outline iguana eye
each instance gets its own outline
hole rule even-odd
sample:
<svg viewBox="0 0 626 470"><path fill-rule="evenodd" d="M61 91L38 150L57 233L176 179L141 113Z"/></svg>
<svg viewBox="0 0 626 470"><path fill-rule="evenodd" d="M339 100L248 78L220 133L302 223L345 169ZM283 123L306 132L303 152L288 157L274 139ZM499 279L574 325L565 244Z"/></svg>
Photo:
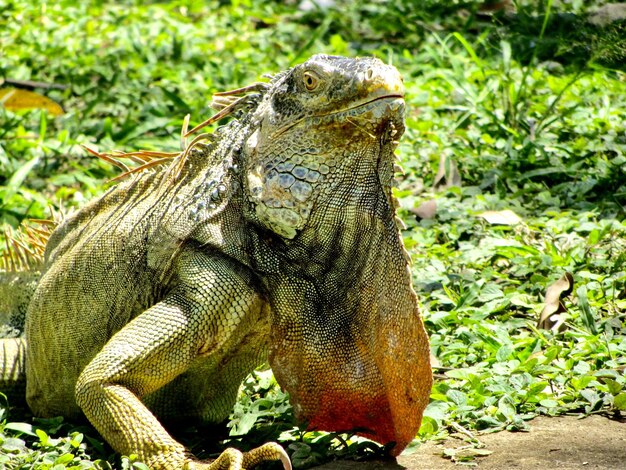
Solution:
<svg viewBox="0 0 626 470"><path fill-rule="evenodd" d="M304 84L307 90L309 91L313 91L319 86L320 80L319 76L313 72L308 71L303 74L303 78Z"/></svg>

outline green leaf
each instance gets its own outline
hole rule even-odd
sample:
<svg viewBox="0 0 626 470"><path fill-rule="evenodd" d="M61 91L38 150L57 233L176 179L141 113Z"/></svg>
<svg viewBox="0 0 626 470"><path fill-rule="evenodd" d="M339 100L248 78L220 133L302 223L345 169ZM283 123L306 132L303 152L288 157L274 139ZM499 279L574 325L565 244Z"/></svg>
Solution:
<svg viewBox="0 0 626 470"><path fill-rule="evenodd" d="M74 459L74 455L70 453L65 453L60 456L56 459L55 464L64 466L73 461Z"/></svg>
<svg viewBox="0 0 626 470"><path fill-rule="evenodd" d="M451 35L460 42L468 53L474 62L477 66L482 67L482 63L473 47L469 43L460 33L455 32Z"/></svg>
<svg viewBox="0 0 626 470"><path fill-rule="evenodd" d="M449 403L441 401L431 401L427 406L424 412L424 416L427 416L441 423L445 417L446 413L450 407Z"/></svg>
<svg viewBox="0 0 626 470"><path fill-rule="evenodd" d="M49 437L47 433L44 430L40 429L35 429L35 432L40 441L41 446L47 446L49 441Z"/></svg>
<svg viewBox="0 0 626 470"><path fill-rule="evenodd" d="M604 379L604 382L607 387L609 392L613 395L618 395L624 387L624 384L620 383L615 380L609 379Z"/></svg>
<svg viewBox="0 0 626 470"><path fill-rule="evenodd" d="M21 186L29 174L35 166L39 163L40 159L39 157L35 157L27 162L20 166L18 170L12 175L7 184L7 191L4 196L7 201L11 199L19 190Z"/></svg>
<svg viewBox="0 0 626 470"><path fill-rule="evenodd" d="M558 402L556 400L552 399L544 399L539 402L540 405L545 407L548 408L555 408L558 406Z"/></svg>
<svg viewBox="0 0 626 470"><path fill-rule="evenodd" d="M589 381L593 380L593 377L589 376L590 377L583 377L587 374L591 372L591 367L589 363L581 360L577 362L575 366L571 369L577 374L580 375L579 379L582 380L587 380L587 384Z"/></svg>
<svg viewBox="0 0 626 470"><path fill-rule="evenodd" d="M495 428L503 428L503 423L497 419L493 417L487 416L483 416L476 420L476 428L480 430L484 429Z"/></svg>
<svg viewBox="0 0 626 470"><path fill-rule="evenodd" d="M506 395L499 400L498 405L498 409L501 414L509 420L511 420L515 417L516 413L516 409L514 405L514 400L510 396Z"/></svg>
<svg viewBox="0 0 626 470"><path fill-rule="evenodd" d="M591 389L585 389L580 391L581 396L586 400L593 406L594 406L600 401L600 397L596 391Z"/></svg>
<svg viewBox="0 0 626 470"><path fill-rule="evenodd" d="M72 433L71 438L70 444L75 448L78 448L82 442L85 436L81 433Z"/></svg>
<svg viewBox="0 0 626 470"><path fill-rule="evenodd" d="M4 453L13 453L24 452L26 449L26 444L24 440L17 438L8 437L10 438L5 438L0 447Z"/></svg>
<svg viewBox="0 0 626 470"><path fill-rule="evenodd" d="M450 400L451 401L457 405L462 406L466 404L467 402L467 396L464 392L458 391L460 390L450 389L446 394L446 395Z"/></svg>
<svg viewBox="0 0 626 470"><path fill-rule="evenodd" d="M544 391L548 386L548 382L542 381L531 384L527 391L527 394L528 400Z"/></svg>
<svg viewBox="0 0 626 470"><path fill-rule="evenodd" d="M38 437L33 427L31 424L20 422L9 422L4 425L4 428L34 437Z"/></svg>
<svg viewBox="0 0 626 470"><path fill-rule="evenodd" d="M419 434L423 436L426 435L434 434L438 431L439 427L439 422L429 416L424 416L422 420L421 425L419 430Z"/></svg>
<svg viewBox="0 0 626 470"><path fill-rule="evenodd" d="M172 103L182 114L186 114L191 113L192 110L190 106L182 99L177 94L165 87L161 89L165 95Z"/></svg>
<svg viewBox="0 0 626 470"><path fill-rule="evenodd" d="M620 393L620 394L614 397L613 404L617 409L624 411L626 411L626 393Z"/></svg>
<svg viewBox="0 0 626 470"><path fill-rule="evenodd" d="M503 67L506 74L510 69L511 67L511 44L507 41L502 40L500 44L502 51L502 57Z"/></svg>
<svg viewBox="0 0 626 470"><path fill-rule="evenodd" d="M586 287L583 285L578 288L576 292L577 294L581 316L582 321L588 331L595 335L598 333L596 322L590 306L588 300Z"/></svg>
<svg viewBox="0 0 626 470"><path fill-rule="evenodd" d="M246 434L253 428L257 421L260 415L259 413L246 413L241 417L237 423L236 427L231 430L231 435L241 435Z"/></svg>
<svg viewBox="0 0 626 470"><path fill-rule="evenodd" d="M501 347L497 350L496 357L497 361L502 362L508 360L511 356L513 352L513 348L510 344L506 344Z"/></svg>

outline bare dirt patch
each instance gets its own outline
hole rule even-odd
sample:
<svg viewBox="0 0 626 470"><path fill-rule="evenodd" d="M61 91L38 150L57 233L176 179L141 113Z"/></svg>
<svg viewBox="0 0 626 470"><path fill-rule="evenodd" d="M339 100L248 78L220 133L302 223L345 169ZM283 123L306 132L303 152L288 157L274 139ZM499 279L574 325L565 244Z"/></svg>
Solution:
<svg viewBox="0 0 626 470"><path fill-rule="evenodd" d="M452 437L442 442L427 442L411 455L401 455L396 462L334 462L317 468L316 470L403 470L429 470L461 468L470 465L485 470L528 469L626 469L626 420L614 420L599 416L594 416L583 419L573 417L537 418L530 422L530 432L502 432L475 436L485 446L478 450L490 451L489 455L475 457L469 462L462 464L443 457L445 452L461 457L465 453L472 454L471 446L461 438Z"/></svg>

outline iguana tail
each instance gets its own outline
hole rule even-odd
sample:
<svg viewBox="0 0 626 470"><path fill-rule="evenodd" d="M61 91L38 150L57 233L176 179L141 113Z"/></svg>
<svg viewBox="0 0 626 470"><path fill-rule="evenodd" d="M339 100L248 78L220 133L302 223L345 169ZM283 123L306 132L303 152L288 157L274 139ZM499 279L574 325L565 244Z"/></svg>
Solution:
<svg viewBox="0 0 626 470"><path fill-rule="evenodd" d="M25 404L26 381L25 370L26 342L24 338L9 338L0 340L0 392L11 397L11 405L21 405Z"/></svg>
<svg viewBox="0 0 626 470"><path fill-rule="evenodd" d="M19 232L9 228L4 228L4 236L6 248L0 259L0 392L11 396L11 405L22 404L25 397L25 368L26 340L22 337L28 306L36 288L40 275L45 245L54 223L43 222L44 228L38 228L27 226Z"/></svg>
<svg viewBox="0 0 626 470"><path fill-rule="evenodd" d="M25 405L25 366L26 344L25 337L14 337L23 334L27 307L35 289L39 276L39 272L0 272L0 339L0 379L0 392L11 397L11 405Z"/></svg>
<svg viewBox="0 0 626 470"><path fill-rule="evenodd" d="M14 337L19 335L23 332L27 308L36 287L40 274L38 271L4 272L0 271L0 338Z"/></svg>
<svg viewBox="0 0 626 470"><path fill-rule="evenodd" d="M57 224L53 221L39 220L21 226L19 231L7 226L3 230L5 248L0 259L0 338L22 334L24 326L26 311L37 284L43 263L45 246L53 228ZM38 226L32 224L37 222Z"/></svg>

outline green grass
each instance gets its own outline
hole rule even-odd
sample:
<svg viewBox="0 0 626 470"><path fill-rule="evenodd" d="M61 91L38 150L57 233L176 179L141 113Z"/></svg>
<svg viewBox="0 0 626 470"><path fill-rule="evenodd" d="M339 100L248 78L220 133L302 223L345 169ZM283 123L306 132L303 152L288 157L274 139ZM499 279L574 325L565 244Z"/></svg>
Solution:
<svg viewBox="0 0 626 470"><path fill-rule="evenodd" d="M413 262L414 285L420 297L436 363L436 382L418 439L439 439L460 426L468 430L524 429L528 419L539 414L623 414L626 409L626 337L624 329L626 263L626 75L610 57L621 57L620 22L604 30L567 27L568 18L583 25L584 2L564 2L547 17L534 1L522 3L517 17L476 15L481 2L429 2L419 11L403 0L356 5L343 2L327 11L300 11L294 2L174 2L117 6L98 2L75 6L63 1L45 6L0 0L0 77L68 85L67 90L39 90L63 105L66 114L56 118L39 111L0 111L0 222L17 226L23 219L47 217L47 206L77 207L103 191L116 170L84 153L79 143L102 149L176 149L183 115L191 113L194 124L207 118L211 93L244 85L299 62L316 52L377 56L401 69L407 86L407 130L398 151L405 172L396 189L407 230L403 234ZM373 445L350 436L303 432L294 422L286 398L266 371L248 379L230 422L230 443L246 447L277 437L287 446L298 469L335 458L359 458L381 452ZM42 421L1 405L0 460L9 468L88 468L101 458L117 468L142 467L131 459L115 457L93 429L57 420ZM573 273L573 292L563 299L565 330L559 333L536 328L547 288L567 272ZM490 224L482 214L509 209L520 217L519 224ZM201 456L218 452L191 430L184 441ZM456 167L462 186L441 185L432 189L441 162L449 182ZM414 210L428 200L437 202L434 218L416 219ZM587 48L575 57L562 52L570 45Z"/></svg>

